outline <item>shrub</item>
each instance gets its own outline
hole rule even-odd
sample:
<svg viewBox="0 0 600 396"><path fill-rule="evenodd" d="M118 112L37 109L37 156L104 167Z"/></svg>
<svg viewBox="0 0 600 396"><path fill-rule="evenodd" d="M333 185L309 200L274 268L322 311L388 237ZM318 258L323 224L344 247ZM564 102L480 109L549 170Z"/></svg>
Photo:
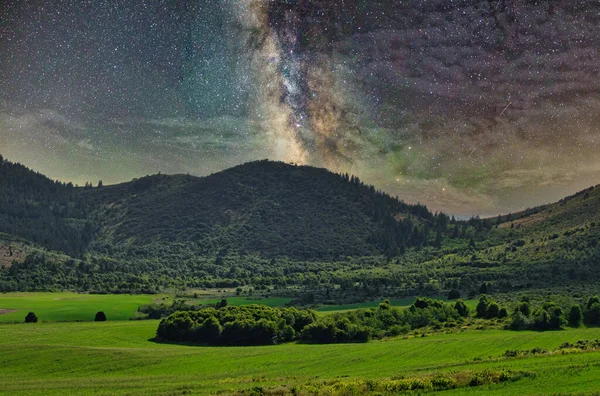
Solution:
<svg viewBox="0 0 600 396"><path fill-rule="evenodd" d="M26 315L25 319L25 323L37 323L38 321L38 319L34 312L30 312Z"/></svg>
<svg viewBox="0 0 600 396"><path fill-rule="evenodd" d="M509 326L510 329L515 330L525 330L529 328L531 324L531 323L530 319L521 312L520 311L516 311L513 315L512 321L511 322Z"/></svg>
<svg viewBox="0 0 600 396"><path fill-rule="evenodd" d="M470 312L470 308L465 304L463 300L460 300L455 303L454 308L458 313L461 317L468 317Z"/></svg>
<svg viewBox="0 0 600 396"><path fill-rule="evenodd" d="M589 298L586 305L586 310L588 310L589 311L595 303L600 303L600 297L598 296L593 296Z"/></svg>
<svg viewBox="0 0 600 396"><path fill-rule="evenodd" d="M504 318L508 317L508 312L506 308L505 307L501 307L498 313L498 318Z"/></svg>
<svg viewBox="0 0 600 396"><path fill-rule="evenodd" d="M497 318L499 315L499 311L500 309L497 303L493 302L487 306L486 315L487 318Z"/></svg>
<svg viewBox="0 0 600 396"><path fill-rule="evenodd" d="M98 322L102 322L107 320L107 318L104 312L102 311L98 311L95 316L94 321Z"/></svg>
<svg viewBox="0 0 600 396"><path fill-rule="evenodd" d="M461 297L460 292L454 289L448 293L448 300L455 300L460 298Z"/></svg>
<svg viewBox="0 0 600 396"><path fill-rule="evenodd" d="M598 302L594 302L596 303L591 304L585 314L586 323L592 325L596 325L600 324L600 303Z"/></svg>
<svg viewBox="0 0 600 396"><path fill-rule="evenodd" d="M485 294L480 297L478 305L476 307L476 316L481 318L486 317L487 313L487 307L488 309L489 300L488 298Z"/></svg>
<svg viewBox="0 0 600 396"><path fill-rule="evenodd" d="M523 302L522 302L515 308L515 312L521 312L524 316L529 317L531 314L531 307L529 303L530 302L525 301Z"/></svg>

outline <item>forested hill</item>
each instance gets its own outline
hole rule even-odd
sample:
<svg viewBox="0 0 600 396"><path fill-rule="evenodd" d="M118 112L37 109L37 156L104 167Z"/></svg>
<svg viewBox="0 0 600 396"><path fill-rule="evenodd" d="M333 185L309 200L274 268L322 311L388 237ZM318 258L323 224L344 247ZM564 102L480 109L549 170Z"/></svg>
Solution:
<svg viewBox="0 0 600 396"><path fill-rule="evenodd" d="M49 248L76 255L84 251L91 239L93 231L92 225L87 219L88 214L87 206L78 189L71 184L65 184L54 181L21 165L6 161L0 154L0 232L15 235L37 243Z"/></svg>
<svg viewBox="0 0 600 396"><path fill-rule="evenodd" d="M433 215L422 205L408 205L363 183L353 176L335 174L323 169L266 161L249 163L205 177L153 175L112 186L79 188L53 181L22 166L2 160L0 182L0 231L25 238L49 248L76 255L93 248L103 249L126 245L142 246L154 244L185 243L200 255L216 255L234 251L241 254L256 253L264 257L287 257L299 259L334 259L351 255L362 256L379 254L396 255L408 248L438 243L447 231L450 220L444 215Z"/></svg>
<svg viewBox="0 0 600 396"><path fill-rule="evenodd" d="M366 185L353 176L335 174L323 169L266 161L248 163L205 177L152 175L114 186L76 187L51 180L20 165L0 159L0 291L53 290L68 288L86 291L135 291L177 287L236 287L240 285L292 285L305 287L316 299L373 297L383 286L400 296L421 293L437 293L452 288L473 292L484 282L501 291L600 279L600 187L590 188L553 204L485 220L455 221L442 214L433 214L422 205L410 205Z"/></svg>
<svg viewBox="0 0 600 396"><path fill-rule="evenodd" d="M112 245L126 243L145 245L155 242L184 242L197 246L199 254L223 254L227 251L235 251L242 254L257 253L265 257L283 256L306 259L331 259L352 255L395 254L406 248L435 242L435 227L445 230L449 220L445 215L434 216L422 205L409 205L365 185L356 178L332 173L327 170L267 161L258 161L235 167L204 178L156 175L142 178L122 185L92 189L83 192L86 201L93 203L97 217L101 223L101 231L97 239Z"/></svg>

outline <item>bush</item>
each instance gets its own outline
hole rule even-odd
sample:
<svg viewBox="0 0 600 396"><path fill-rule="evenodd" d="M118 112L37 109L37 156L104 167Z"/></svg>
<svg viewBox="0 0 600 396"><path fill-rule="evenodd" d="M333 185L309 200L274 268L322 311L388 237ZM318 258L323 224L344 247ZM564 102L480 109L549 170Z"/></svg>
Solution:
<svg viewBox="0 0 600 396"><path fill-rule="evenodd" d="M486 311L486 318L490 319L491 318L498 318L500 309L497 303L493 302L489 304Z"/></svg>
<svg viewBox="0 0 600 396"><path fill-rule="evenodd" d="M600 324L600 303L596 302L592 304L591 304L585 314L586 323L592 325L596 325Z"/></svg>
<svg viewBox="0 0 600 396"><path fill-rule="evenodd" d="M104 312L102 311L98 312L97 312L95 316L94 321L98 322L102 322L107 320L107 318Z"/></svg>
<svg viewBox="0 0 600 396"><path fill-rule="evenodd" d="M455 300L460 298L461 297L460 292L454 289L448 293L448 300Z"/></svg>
<svg viewBox="0 0 600 396"><path fill-rule="evenodd" d="M465 304L463 300L460 300L455 303L454 308L458 313L461 317L468 317L470 313L470 308Z"/></svg>
<svg viewBox="0 0 600 396"><path fill-rule="evenodd" d="M583 313L580 306L579 305L575 305L570 308L568 319L568 323L570 327L578 328L582 326L583 322Z"/></svg>
<svg viewBox="0 0 600 396"><path fill-rule="evenodd" d="M503 307L499 310L498 314L498 318L504 318L508 317L508 312L506 308Z"/></svg>
<svg viewBox="0 0 600 396"><path fill-rule="evenodd" d="M586 310L588 310L589 311L595 303L600 303L600 297L598 296L593 296L589 298L586 305Z"/></svg>
<svg viewBox="0 0 600 396"><path fill-rule="evenodd" d="M531 307L529 303L530 302L523 301L525 302L521 302L515 309L515 312L521 312L524 316L529 317L531 314Z"/></svg>
<svg viewBox="0 0 600 396"><path fill-rule="evenodd" d="M523 314L522 312L518 311L516 311L513 315L512 321L511 322L509 326L510 329L515 330L525 330L530 328L531 324L531 322L528 317Z"/></svg>
<svg viewBox="0 0 600 396"><path fill-rule="evenodd" d="M485 294L480 297L478 305L476 307L476 316L482 318L486 317L487 315L487 309L490 302L487 296Z"/></svg>
<svg viewBox="0 0 600 396"><path fill-rule="evenodd" d="M37 323L38 321L38 319L34 312L30 312L26 315L25 319L25 323Z"/></svg>

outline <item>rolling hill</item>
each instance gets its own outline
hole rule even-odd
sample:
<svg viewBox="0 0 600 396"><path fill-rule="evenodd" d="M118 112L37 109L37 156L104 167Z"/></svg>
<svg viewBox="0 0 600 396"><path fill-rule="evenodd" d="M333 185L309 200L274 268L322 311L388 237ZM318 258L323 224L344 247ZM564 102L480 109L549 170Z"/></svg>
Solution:
<svg viewBox="0 0 600 396"><path fill-rule="evenodd" d="M338 294L364 296L386 294L439 293L454 287L469 293L485 281L499 291L577 282L600 280L600 250L596 244L600 236L600 188L593 187L555 203L517 213L481 220L457 221L442 214L433 214L424 206L406 204L348 175L338 175L323 169L266 161L248 163L206 177L154 175L113 186L81 187L57 183L18 164L0 159L0 239L0 290L41 290L66 289L100 291L149 291L167 287L279 287L297 285L321 299Z"/></svg>
<svg viewBox="0 0 600 396"><path fill-rule="evenodd" d="M285 256L297 259L332 259L349 255L367 255L396 252L400 246L410 246L423 242L415 240L414 226L433 226L438 219L423 206L406 204L360 182L357 178L334 174L326 170L304 166L295 166L277 162L260 161L245 164L207 177L153 175L120 185L84 190L81 195L93 208L93 217L101 227L95 240L115 245L127 243L142 245L164 242L177 242L195 245L200 255L213 254L226 251L237 251L243 254L256 253L268 258ZM407 220L398 221L399 215Z"/></svg>

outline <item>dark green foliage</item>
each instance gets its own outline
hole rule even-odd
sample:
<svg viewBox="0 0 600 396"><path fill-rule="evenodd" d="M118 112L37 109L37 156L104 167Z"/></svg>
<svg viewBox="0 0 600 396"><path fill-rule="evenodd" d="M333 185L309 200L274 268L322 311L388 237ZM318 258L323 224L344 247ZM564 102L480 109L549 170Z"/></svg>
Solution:
<svg viewBox="0 0 600 396"><path fill-rule="evenodd" d="M196 311L179 311L172 314L160 322L157 332L157 337L162 340L169 341L183 341L211 345L266 345L292 341L296 336L296 327L300 331L316 320L316 313L312 311L289 308L284 309L255 305L237 307L227 306L219 309L207 308Z"/></svg>
<svg viewBox="0 0 600 396"><path fill-rule="evenodd" d="M583 324L583 313L580 306L578 305L573 305L570 310L569 312L568 319L568 325L571 327L578 328L582 326Z"/></svg>
<svg viewBox="0 0 600 396"><path fill-rule="evenodd" d="M515 311L515 313L513 314L511 323L509 324L509 328L513 330L526 330L531 328L531 320L520 311Z"/></svg>
<svg viewBox="0 0 600 396"><path fill-rule="evenodd" d="M60 250L73 255L79 255L85 250L91 240L94 230L93 223L88 220L88 209L87 204L72 185L53 181L42 175L34 172L19 164L15 164L3 159L0 162L0 232L16 235L53 249Z"/></svg>
<svg viewBox="0 0 600 396"><path fill-rule="evenodd" d="M409 309L396 308L391 306L384 309L361 309L333 315L319 319L302 331L302 338L305 342L322 343L351 342L365 342L370 338L380 338L386 336L395 336L406 333L411 330L437 324L458 321L461 317L457 311L451 305L438 300L419 298Z"/></svg>
<svg viewBox="0 0 600 396"><path fill-rule="evenodd" d="M552 329L551 320L551 316L545 310L541 310L536 312L535 313L534 311L532 328L536 330L548 330Z"/></svg>
<svg viewBox="0 0 600 396"><path fill-rule="evenodd" d="M142 313L147 315L148 319L160 319L173 313L177 311L184 311L193 310L199 307L195 306L186 304L184 300L176 299L170 305L163 303L156 303L144 305L138 307L138 312Z"/></svg>
<svg viewBox="0 0 600 396"><path fill-rule="evenodd" d="M561 308L555 302L545 302L542 306L537 308L530 316L525 315L523 311L528 312L530 308L529 303L522 303L517 306L513 314L512 321L508 327L513 330L536 330L540 331L553 330L559 330L564 328L568 323Z"/></svg>
<svg viewBox="0 0 600 396"><path fill-rule="evenodd" d="M585 323L591 325L599 325L600 323L600 303L596 302L593 302L586 311L585 314Z"/></svg>
<svg viewBox="0 0 600 396"><path fill-rule="evenodd" d="M100 311L95 314L95 316L94 321L98 322L102 322L107 320L107 318L104 312L102 311Z"/></svg>
<svg viewBox="0 0 600 396"><path fill-rule="evenodd" d="M586 310L590 310L594 304L599 303L600 303L600 297L596 295L589 298L586 304Z"/></svg>
<svg viewBox="0 0 600 396"><path fill-rule="evenodd" d="M455 324L462 316L451 305L438 300L421 298L408 309L392 307L387 303L382 303L385 308L362 309L318 317L314 311L291 308L272 308L255 305L236 307L229 306L220 309L208 308L195 311L177 311L161 321L157 331L157 338L166 341L181 341L212 345L266 345L292 341L298 339L308 343L333 343L366 342L371 338L379 338L404 334L413 329L449 323Z"/></svg>
<svg viewBox="0 0 600 396"><path fill-rule="evenodd" d="M460 292L454 289L448 293L448 300L455 300L461 298Z"/></svg>
<svg viewBox="0 0 600 396"><path fill-rule="evenodd" d="M508 317L508 311L505 307L501 307L498 313L498 318L504 318Z"/></svg>
<svg viewBox="0 0 600 396"><path fill-rule="evenodd" d="M391 306L390 302L389 300L385 300L379 305L379 309L384 310L389 310Z"/></svg>
<svg viewBox="0 0 600 396"><path fill-rule="evenodd" d="M497 303L493 302L491 302L487 307L486 314L486 318L498 318L499 316L500 308Z"/></svg>
<svg viewBox="0 0 600 396"><path fill-rule="evenodd" d="M479 291L479 293L482 294L487 294L488 292L488 287L486 283L484 283L480 286Z"/></svg>
<svg viewBox="0 0 600 396"><path fill-rule="evenodd" d="M313 343L337 343L360 342L368 342L370 333L367 327L351 323L348 317L342 317L340 318L333 318L321 319L314 323L304 328L302 332L302 340Z"/></svg>
<svg viewBox="0 0 600 396"><path fill-rule="evenodd" d="M529 303L527 302L522 302L515 308L515 312L517 311L522 313L525 317L529 317L531 314L531 307Z"/></svg>
<svg viewBox="0 0 600 396"><path fill-rule="evenodd" d="M222 299L219 303L218 302L216 308L218 309L226 307L228 304L227 300L226 299Z"/></svg>
<svg viewBox="0 0 600 396"><path fill-rule="evenodd" d="M34 312L30 312L26 315L25 319L25 323L37 323L38 321L38 319Z"/></svg>
<svg viewBox="0 0 600 396"><path fill-rule="evenodd" d="M458 313L461 317L468 317L470 313L470 308L465 304L463 300L460 300L455 303L454 308Z"/></svg>
<svg viewBox="0 0 600 396"><path fill-rule="evenodd" d="M105 218L112 226L110 237L112 243L119 243L135 238L137 244L143 245L159 241L196 244L198 250L216 257L215 264L220 265L226 252L250 253L257 252L266 257L290 257L296 259L333 259L350 255L397 254L400 247L423 246L434 242L436 224L447 222L447 217L435 216L422 205L409 205L360 182L358 178L334 174L323 169L258 160L203 178L157 175L145 177L126 184L83 191L83 195L99 209L118 200L127 210L127 218L123 220L119 214L105 211ZM394 218L401 214L405 219L398 221Z"/></svg>
<svg viewBox="0 0 600 396"><path fill-rule="evenodd" d="M197 340L200 340L208 344L217 344L219 341L223 331L223 328L218 319L213 316L210 316L196 328L194 330L196 333Z"/></svg>
<svg viewBox="0 0 600 396"><path fill-rule="evenodd" d="M481 296L480 295L479 301L476 307L476 316L481 318L485 318L487 316L487 312L488 306L490 302L489 298L485 294Z"/></svg>

